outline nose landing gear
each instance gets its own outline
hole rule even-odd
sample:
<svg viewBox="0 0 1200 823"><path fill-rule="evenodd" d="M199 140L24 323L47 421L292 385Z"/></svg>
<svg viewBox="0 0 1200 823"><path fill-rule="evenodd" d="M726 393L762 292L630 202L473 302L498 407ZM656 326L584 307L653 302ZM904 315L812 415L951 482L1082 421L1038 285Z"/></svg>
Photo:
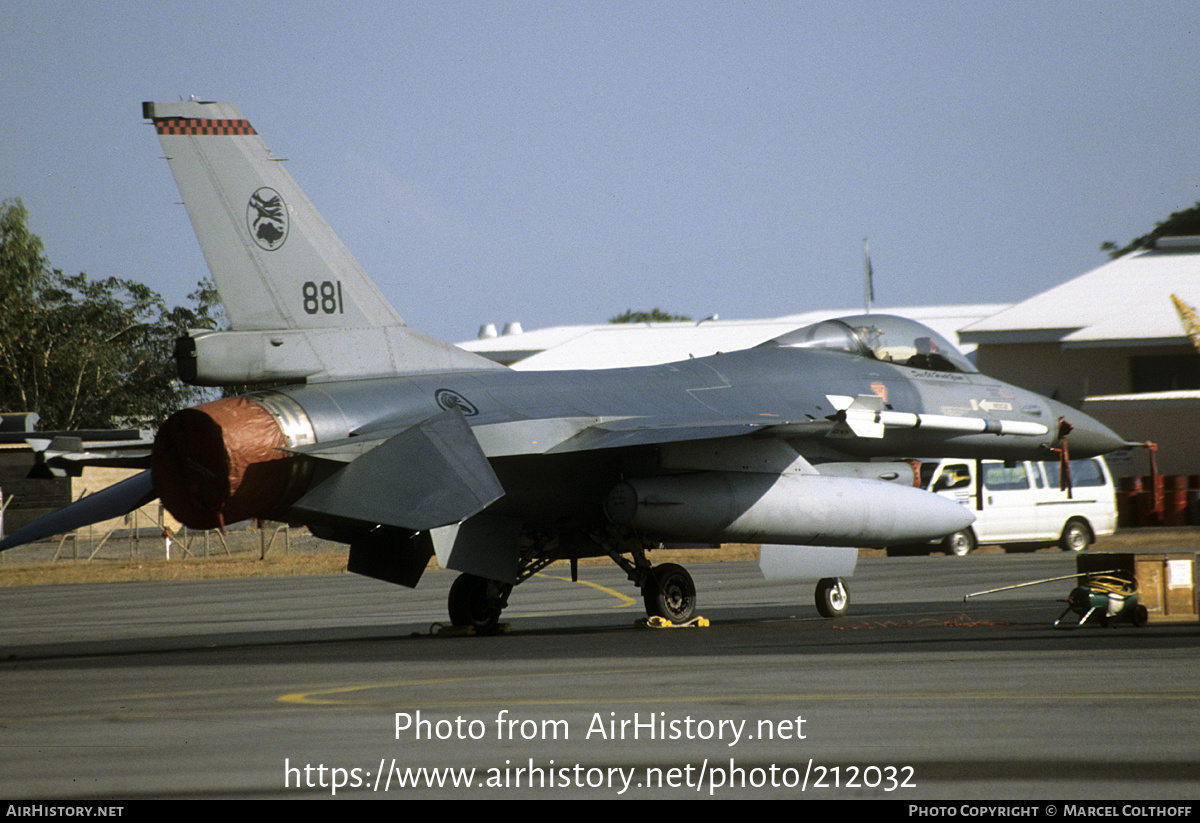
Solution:
<svg viewBox="0 0 1200 823"><path fill-rule="evenodd" d="M816 607L821 616L827 618L840 617L845 614L849 604L849 595L845 580L839 577L821 579L817 584L815 594Z"/></svg>

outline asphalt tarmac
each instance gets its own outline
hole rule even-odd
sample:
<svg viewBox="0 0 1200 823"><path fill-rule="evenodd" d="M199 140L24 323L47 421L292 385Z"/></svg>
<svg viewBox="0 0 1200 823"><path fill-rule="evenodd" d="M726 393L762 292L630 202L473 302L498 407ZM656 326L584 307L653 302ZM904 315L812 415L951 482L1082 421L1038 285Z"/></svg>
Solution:
<svg viewBox="0 0 1200 823"><path fill-rule="evenodd" d="M690 563L707 629L649 630L634 627L644 612L632 586L614 567L583 567L579 584L554 567L515 590L508 612L512 633L491 637L438 637L453 573L431 571L414 592L350 575L194 582L105 584L0 589L0 797L11 799L262 798L882 798L900 800L1188 800L1200 794L1200 624L1052 629L1072 584L1069 580L962 601L966 592L1074 572L1073 556L1044 551L1036 554L864 559L851 583L851 607L844 619L824 620L815 613L811 587L764 582L752 563Z"/></svg>

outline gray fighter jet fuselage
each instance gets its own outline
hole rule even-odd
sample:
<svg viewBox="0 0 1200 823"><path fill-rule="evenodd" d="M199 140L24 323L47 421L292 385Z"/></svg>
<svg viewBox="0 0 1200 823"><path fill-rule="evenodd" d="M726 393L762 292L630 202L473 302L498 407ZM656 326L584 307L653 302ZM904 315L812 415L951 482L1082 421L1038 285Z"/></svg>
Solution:
<svg viewBox="0 0 1200 823"><path fill-rule="evenodd" d="M679 620L691 615L695 591L688 573L674 564L652 567L644 552L661 543L717 544L731 541L823 546L883 546L939 538L967 527L974 517L964 507L915 487L918 475L913 456L1050 460L1069 434L1072 457L1100 454L1128 445L1119 436L1077 410L979 374L949 343L919 323L886 315L864 315L816 323L750 349L655 366L597 371L515 372L405 326L242 115L229 104L193 102L143 105L166 152L233 327L227 331L194 331L176 347L181 375L198 384L281 381L295 384L210 403L173 414L156 435L150 470L88 502L49 516L0 543L0 549L132 509L157 495L177 519L193 528L219 528L251 517L307 525L317 534L349 544L349 570L403 585L416 585L430 557L462 573L450 595L453 622L493 629L513 586L554 560L609 555L642 590L649 612Z"/></svg>

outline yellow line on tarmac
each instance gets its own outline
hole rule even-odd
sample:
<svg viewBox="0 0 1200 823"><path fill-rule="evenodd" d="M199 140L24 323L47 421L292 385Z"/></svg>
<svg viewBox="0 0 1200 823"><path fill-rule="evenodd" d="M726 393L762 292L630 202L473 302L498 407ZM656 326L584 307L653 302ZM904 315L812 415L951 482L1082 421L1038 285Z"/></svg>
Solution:
<svg viewBox="0 0 1200 823"><path fill-rule="evenodd" d="M321 699L322 696L395 687L449 683L473 680L489 680L506 679L506 676L486 675L486 676L463 678L459 677L426 679L365 684L286 694L277 698L278 702L297 704L318 705L361 705L356 702L334 699ZM624 608L637 605L637 600L607 587L587 581L573 581L569 578L538 573L536 576L570 583L574 582L592 587L620 601L610 608ZM535 677L569 677L578 676L580 672L565 672L561 673L533 675ZM640 671L640 669L601 672L607 674ZM528 679L531 675L512 675L512 679ZM389 704L393 701L385 701Z"/></svg>
<svg viewBox="0 0 1200 823"><path fill-rule="evenodd" d="M632 673L644 670L639 668L609 670L582 672L578 671L530 674L502 675L492 674L468 677L425 678L335 687L331 688L286 694L277 698L278 702L314 705L365 705L358 702L320 698L323 696L379 689L412 686L442 685L456 683L460 684L473 681L528 680L536 678L550 678L577 677L582 674L591 675L602 674L606 675ZM385 701L389 704L396 701Z"/></svg>
<svg viewBox="0 0 1200 823"><path fill-rule="evenodd" d="M472 708L538 707L583 705L599 703L617 705L672 704L721 701L750 704L771 703L797 704L860 702L865 701L887 704L902 702L1017 701L1055 701L1070 700L1140 702L1159 700L1195 701L1199 695L1193 690L1144 693L1137 691L1114 693L1094 692L1070 694L1047 694L1034 690L1023 692L1003 691L983 691L959 694L948 694L942 690L890 693L883 691L846 692L742 693L662 695L588 695L576 697L529 697L467 698L449 695L414 698L410 693L402 697L358 700L334 697L355 692L399 687L425 681L397 681L392 683L375 683L286 694L278 698L279 702L312 706L377 707L404 705L408 709L441 710ZM646 673L644 669L633 669L508 676L488 676L444 679L445 684L488 680L575 677L587 678L600 674Z"/></svg>
<svg viewBox="0 0 1200 823"><path fill-rule="evenodd" d="M570 583L573 582L591 587L609 595L617 599L621 602L610 608L623 608L633 606L637 604L637 600L607 587L591 582L583 580L571 581L570 578L539 573L535 576L558 580Z"/></svg>

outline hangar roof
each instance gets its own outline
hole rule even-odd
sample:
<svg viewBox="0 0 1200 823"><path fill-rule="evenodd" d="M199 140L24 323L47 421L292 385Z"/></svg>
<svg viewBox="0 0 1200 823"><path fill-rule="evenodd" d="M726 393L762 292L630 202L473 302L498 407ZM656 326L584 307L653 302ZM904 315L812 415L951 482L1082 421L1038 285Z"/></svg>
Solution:
<svg viewBox="0 0 1200 823"><path fill-rule="evenodd" d="M1169 295L1176 294L1191 306L1200 303L1200 237L1159 238L1158 248L1129 254L962 329L961 340L977 344L998 343L1061 342L1064 347L1082 347L1189 344Z"/></svg>
<svg viewBox="0 0 1200 823"><path fill-rule="evenodd" d="M860 308L812 311L770 319L730 320L672 323L608 324L584 326L561 326L464 342L456 345L525 370L593 369L657 364L749 348L792 330L824 319L863 314ZM944 337L958 344L957 329L1006 308L1006 303L958 306L873 308L872 313L901 315L928 325ZM959 347L967 354L974 346Z"/></svg>
<svg viewBox="0 0 1200 823"><path fill-rule="evenodd" d="M1200 408L1200 390L1191 389L1189 390L1180 390L1096 396L1085 398L1082 405L1084 410L1091 412L1099 410L1158 409L1179 408Z"/></svg>

